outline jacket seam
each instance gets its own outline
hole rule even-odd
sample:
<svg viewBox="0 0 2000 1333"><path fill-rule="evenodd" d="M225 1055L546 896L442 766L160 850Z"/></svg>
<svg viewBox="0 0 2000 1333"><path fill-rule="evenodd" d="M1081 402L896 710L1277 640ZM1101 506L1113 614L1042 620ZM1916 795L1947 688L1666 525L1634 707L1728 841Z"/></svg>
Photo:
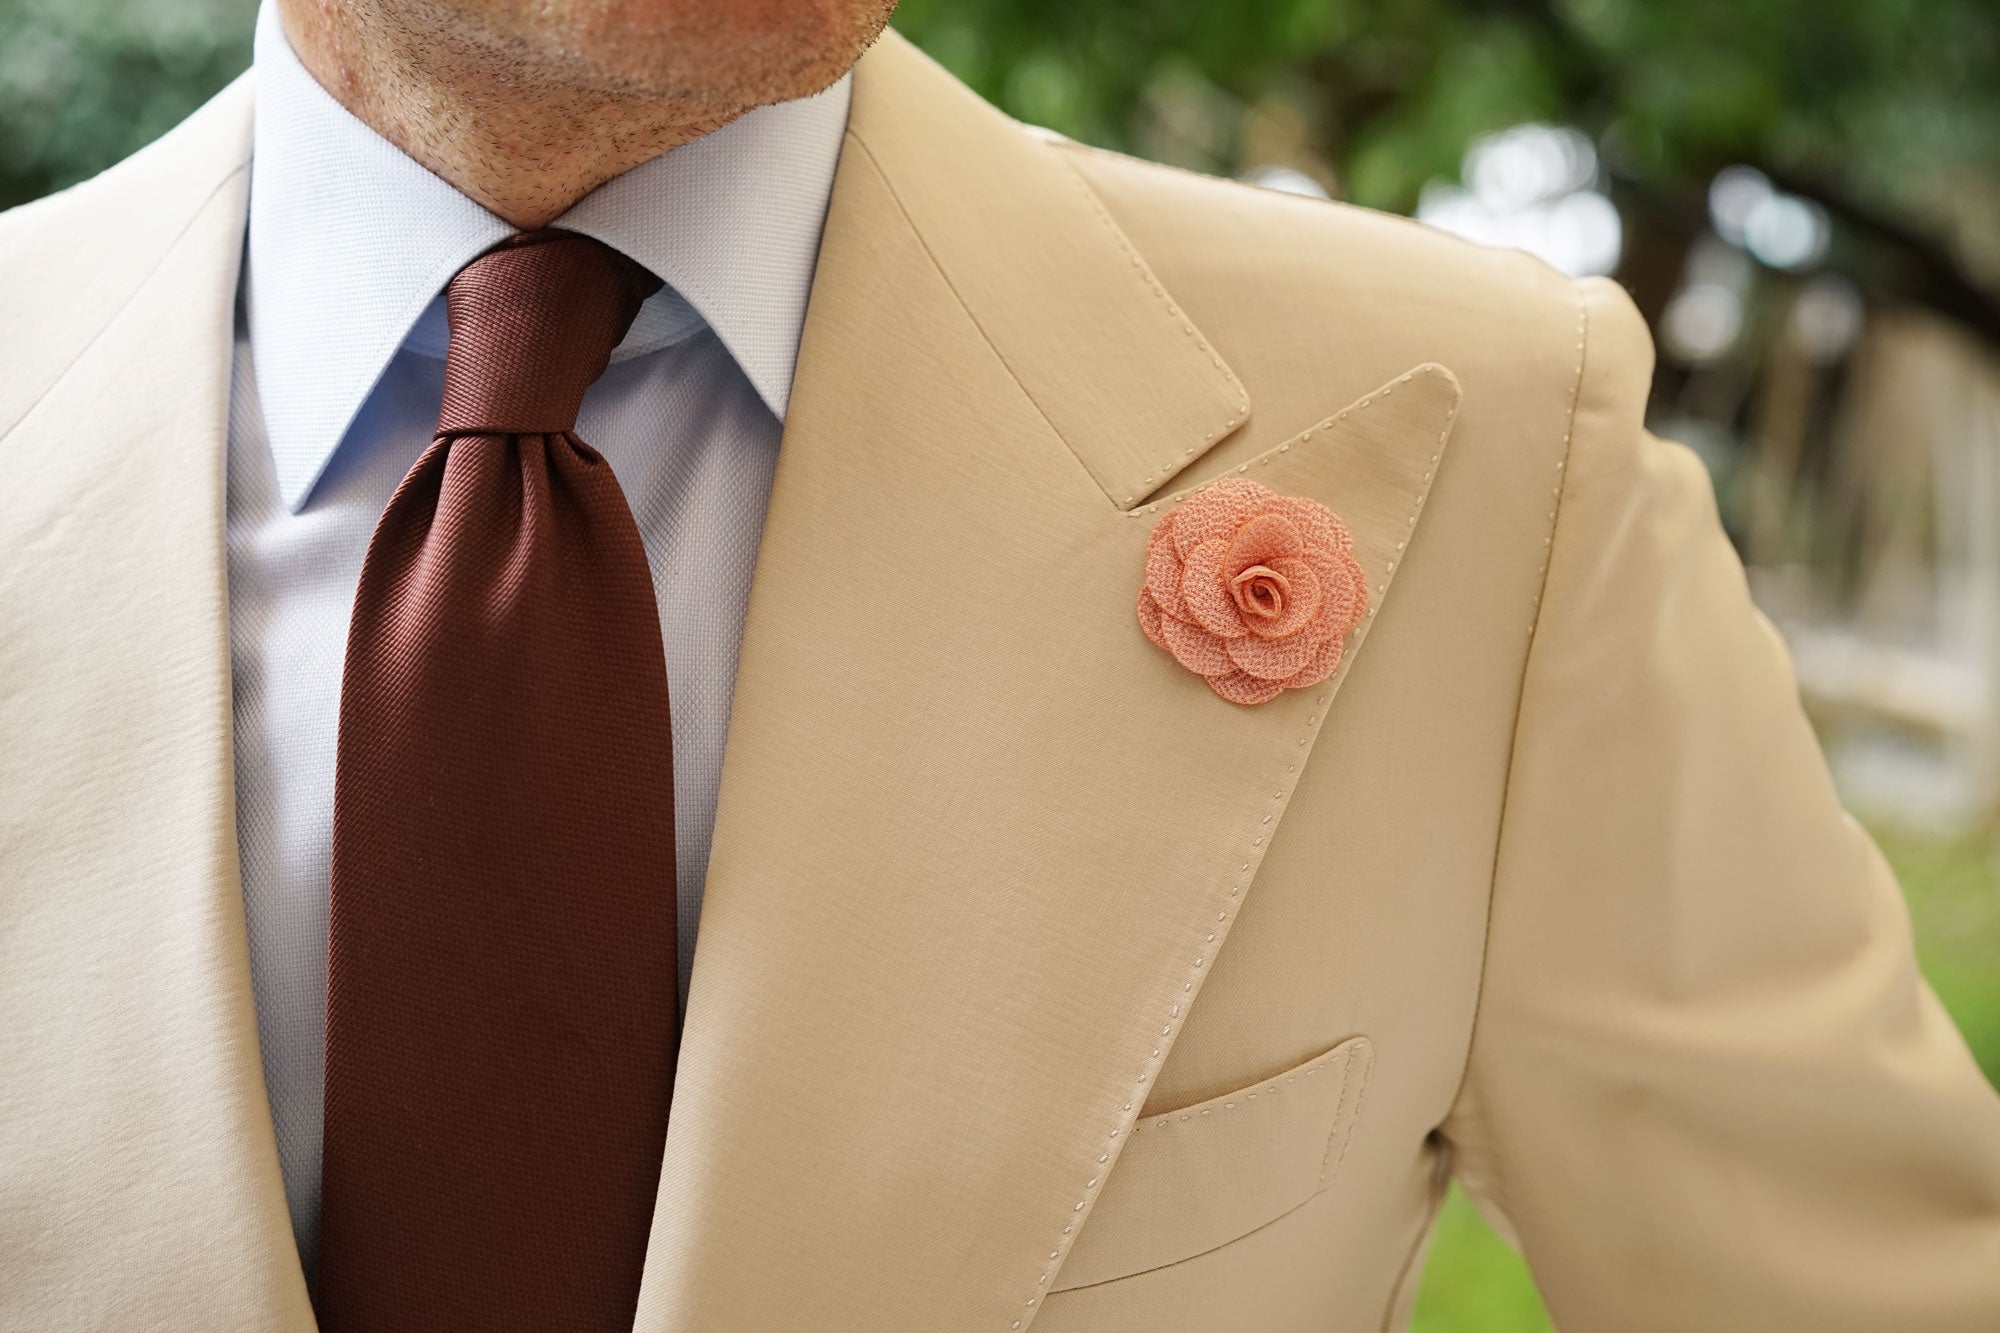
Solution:
<svg viewBox="0 0 2000 1333"><path fill-rule="evenodd" d="M1466 1042L1464 1059L1450 1105L1455 1111L1465 1095L1484 1010L1486 976L1493 935L1493 925L1507 820L1511 805L1526 694L1538 642L1555 536L1570 474L1569 467L1586 370L1589 329L1589 303L1581 284L1570 284L1576 308L1576 362L1545 530L1542 556L1531 601L1532 612L1515 701L1513 727L1509 739L1507 765L1500 792L1500 813L1495 827L1492 862L1489 871L1486 920L1475 988L1475 1009ZM1505 1199L1495 1163L1489 1174L1495 1194Z"/></svg>
<svg viewBox="0 0 2000 1333"><path fill-rule="evenodd" d="M889 174L863 138L850 127L846 138L859 149L894 204L899 215L957 306L965 315L1009 378L1055 437L1064 447L1092 485L1102 490L1102 486L1084 465L1067 438L1037 400L962 294L909 211Z"/></svg>
<svg viewBox="0 0 2000 1333"><path fill-rule="evenodd" d="M1330 1189L1339 1178L1355 1134L1358 1130L1373 1066L1372 1047L1361 1047L1351 1054L1346 1061L1336 1103L1336 1121L1328 1136L1322 1155L1315 1193ZM1345 1106L1347 1089L1352 1075L1355 1058L1366 1056L1354 1106L1350 1110ZM1333 1150L1337 1139L1340 1146L1338 1157L1334 1157Z"/></svg>
<svg viewBox="0 0 2000 1333"><path fill-rule="evenodd" d="M1421 1269L1419 1262L1440 1216L1450 1187L1449 1146L1441 1149L1448 1156L1433 1171L1423 1220L1406 1252L1395 1281L1390 1287L1389 1298L1379 1325L1380 1333L1391 1333L1391 1322L1410 1283L1420 1275Z"/></svg>
<svg viewBox="0 0 2000 1333"><path fill-rule="evenodd" d="M1223 424L1207 433L1198 444L1187 447L1178 458L1168 457L1150 465L1155 473L1142 479L1137 493L1126 497L1122 507L1129 509L1158 485L1169 480L1218 441L1236 431L1248 419L1251 404L1243 382L1186 315L1110 215L1099 196L1071 162L1057 158L1060 170L1075 184L1089 210L1146 283L1168 317L1221 374L1235 399L1230 415ZM1118 501L1115 494L1100 480L1099 484L1116 505Z"/></svg>

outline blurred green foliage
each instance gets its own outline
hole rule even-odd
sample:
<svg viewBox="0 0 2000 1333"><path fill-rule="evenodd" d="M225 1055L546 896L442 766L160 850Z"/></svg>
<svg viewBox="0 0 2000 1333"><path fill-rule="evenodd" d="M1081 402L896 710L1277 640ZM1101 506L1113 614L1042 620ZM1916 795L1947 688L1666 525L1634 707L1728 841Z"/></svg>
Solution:
<svg viewBox="0 0 2000 1333"><path fill-rule="evenodd" d="M1989 838L1975 837L1945 841L1923 836L1889 833L1880 839L1905 891L1923 973L1961 1031L1988 1079L2000 1087L2000 851Z"/></svg>
<svg viewBox="0 0 2000 1333"><path fill-rule="evenodd" d="M1524 120L1559 119L1594 133L1613 168L1665 196L1684 196L1720 164L1740 160L1961 241L1988 273L2000 268L2000 4L1979 0L1413 0L1391 5L1355 0L904 0L896 24L971 85L1016 115L1088 141L1215 172L1260 162L1305 168L1352 201L1407 212L1424 181L1452 177L1471 138ZM153 138L247 64L254 0L5 0L0 5L0 206L23 201L97 171Z"/></svg>
<svg viewBox="0 0 2000 1333"><path fill-rule="evenodd" d="M1411 0L1394 5L1337 0L903 0L897 24L974 88L1017 115L1091 142L1214 172L1269 162L1287 149L1318 164L1337 195L1370 206L1408 212L1426 180L1453 177L1472 138L1522 121L1561 120L1593 134L1612 169L1664 198L1696 197L1716 167L1739 160L1868 210L1880 210L1985 250L2000 203L2000 4L1985 0Z"/></svg>
<svg viewBox="0 0 2000 1333"><path fill-rule="evenodd" d="M1481 1218L1459 1186L1453 1185L1433 1233L1430 1256L1408 1333L1550 1333L1552 1328L1527 1265Z"/></svg>
<svg viewBox="0 0 2000 1333"><path fill-rule="evenodd" d="M12 206L88 177L157 138L248 65L255 0L0 0L0 207Z"/></svg>

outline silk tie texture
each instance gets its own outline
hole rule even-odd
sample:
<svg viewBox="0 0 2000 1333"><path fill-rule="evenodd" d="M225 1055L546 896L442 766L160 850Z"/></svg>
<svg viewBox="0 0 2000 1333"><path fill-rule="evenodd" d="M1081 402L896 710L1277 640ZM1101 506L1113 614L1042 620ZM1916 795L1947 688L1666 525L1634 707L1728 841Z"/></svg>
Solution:
<svg viewBox="0 0 2000 1333"><path fill-rule="evenodd" d="M608 463L572 432L581 401L659 280L606 245L572 233L519 234L470 263L448 286L449 339L442 410L434 441L402 481L373 532L352 616L341 693L332 856L322 1191L315 1306L327 1333L391 1330L630 1330L633 1321L667 1127L677 1038L673 814L668 687L656 603L639 531Z"/></svg>

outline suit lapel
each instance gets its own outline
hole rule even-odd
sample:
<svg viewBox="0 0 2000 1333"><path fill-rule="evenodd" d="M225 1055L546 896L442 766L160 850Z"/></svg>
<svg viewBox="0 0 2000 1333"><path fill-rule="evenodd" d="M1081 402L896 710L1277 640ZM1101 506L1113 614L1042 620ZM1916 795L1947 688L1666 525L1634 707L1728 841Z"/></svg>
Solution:
<svg viewBox="0 0 2000 1333"><path fill-rule="evenodd" d="M232 302L243 231L250 94L243 81L146 154L89 186L60 242L78 261L21 275L52 297L4 411L12 427L0 448L0 872L0 1253L0 1325L28 1328L112 1327L309 1328L312 1322L289 1227L259 1064L236 866L221 504Z"/></svg>
<svg viewBox="0 0 2000 1333"><path fill-rule="evenodd" d="M638 1327L646 1333L721 1328L1025 1328L1050 1287L1249 887L1341 677L1250 710L1227 705L1143 638L1133 612L1150 527L1173 501L1147 495L1248 415L1242 388L1059 159L891 37L865 60L829 220L749 614L674 1106ZM1423 367L1245 467L1274 489L1324 499L1349 521L1378 606L1421 509L1457 400L1449 373Z"/></svg>

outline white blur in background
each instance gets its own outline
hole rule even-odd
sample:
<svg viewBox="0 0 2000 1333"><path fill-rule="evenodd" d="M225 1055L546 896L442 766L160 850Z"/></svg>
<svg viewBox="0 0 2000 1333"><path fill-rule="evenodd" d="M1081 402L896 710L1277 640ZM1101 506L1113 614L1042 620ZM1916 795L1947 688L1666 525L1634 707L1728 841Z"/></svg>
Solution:
<svg viewBox="0 0 2000 1333"><path fill-rule="evenodd" d="M1462 184L1434 181L1422 190L1415 215L1418 220L1481 244L1525 250L1573 278L1608 274L1616 270L1622 251L1622 223L1616 207L1601 189L1598 153L1588 136L1574 128L1530 122L1478 138L1468 148L1461 167Z"/></svg>

